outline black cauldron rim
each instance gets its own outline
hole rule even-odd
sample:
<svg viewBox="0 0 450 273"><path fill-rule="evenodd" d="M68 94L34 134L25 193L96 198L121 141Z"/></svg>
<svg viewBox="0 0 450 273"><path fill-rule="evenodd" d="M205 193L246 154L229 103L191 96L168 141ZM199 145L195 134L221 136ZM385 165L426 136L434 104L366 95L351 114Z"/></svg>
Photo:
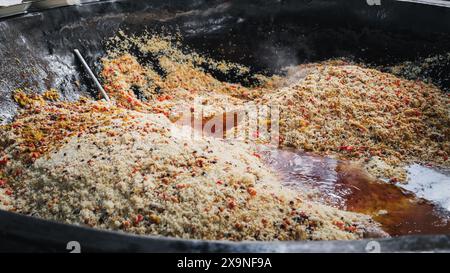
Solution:
<svg viewBox="0 0 450 273"><path fill-rule="evenodd" d="M450 235L434 235L406 236L378 239L368 239L353 241L273 241L269 242L255 241L246 241L236 242L230 241L187 239L147 235L137 235L116 231L95 229L90 227L66 224L0 210L0 238L0 252L68 252L72 249L68 247L69 242L79 242L82 252L130 252L153 253L205 253L209 252L218 253L336 253L411 252L450 252Z"/></svg>

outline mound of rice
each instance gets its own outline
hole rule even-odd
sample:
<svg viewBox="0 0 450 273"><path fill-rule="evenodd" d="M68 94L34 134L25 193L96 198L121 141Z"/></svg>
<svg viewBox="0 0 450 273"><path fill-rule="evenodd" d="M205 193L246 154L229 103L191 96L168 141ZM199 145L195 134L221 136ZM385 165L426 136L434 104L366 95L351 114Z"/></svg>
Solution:
<svg viewBox="0 0 450 273"><path fill-rule="evenodd" d="M23 112L2 134L6 162L2 167L2 173L8 178L6 186L11 193L8 200L2 195L0 200L9 202L8 210L62 222L142 234L152 234L185 238L243 240L306 240L357 239L369 235L385 235L369 217L359 214L341 211L308 201L299 194L282 187L276 175L263 164L254 147L244 143L228 143L220 139L208 138L194 139L183 132L182 128L175 126L162 114L143 113L94 102L85 101L77 103L50 103L33 107ZM33 151L24 147L33 147Z"/></svg>

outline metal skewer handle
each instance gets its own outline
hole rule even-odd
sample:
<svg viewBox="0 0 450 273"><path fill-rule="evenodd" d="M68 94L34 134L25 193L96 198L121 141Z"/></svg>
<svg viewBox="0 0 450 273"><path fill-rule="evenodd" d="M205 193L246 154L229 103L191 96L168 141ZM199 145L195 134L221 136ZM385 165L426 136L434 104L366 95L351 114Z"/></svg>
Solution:
<svg viewBox="0 0 450 273"><path fill-rule="evenodd" d="M75 54L79 59L88 73L89 75L93 80L98 89L104 98L105 100L109 102L110 100L109 96L107 94L94 74L79 51L78 49L74 49L74 52Z"/></svg>

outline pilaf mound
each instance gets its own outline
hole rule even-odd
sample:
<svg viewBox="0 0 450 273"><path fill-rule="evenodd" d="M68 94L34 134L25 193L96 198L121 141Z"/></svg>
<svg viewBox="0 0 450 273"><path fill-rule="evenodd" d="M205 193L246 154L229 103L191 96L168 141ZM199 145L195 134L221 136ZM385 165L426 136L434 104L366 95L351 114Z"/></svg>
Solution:
<svg viewBox="0 0 450 273"><path fill-rule="evenodd" d="M418 81L405 80L389 74L343 62L328 62L311 66L292 68L285 82L277 92L265 95L258 99L258 104L278 104L281 109L280 127L281 145L292 147L327 155L337 154L340 158L352 160L362 161L369 172L379 177L389 178L393 181L405 181L407 177L402 167L413 162L432 164L443 167L449 167L450 135L449 98L435 86ZM304 76L293 81L288 79L303 71Z"/></svg>
<svg viewBox="0 0 450 273"><path fill-rule="evenodd" d="M162 114L144 113L106 105L100 102L84 101L76 103L57 103L35 104L21 113L12 124L8 125L12 130L2 131L2 138L6 147L2 172L8 179L4 187L9 191L8 198L0 197L3 202L10 202L4 208L21 213L73 224L80 224L100 228L125 231L140 234L149 234L201 239L255 240L306 240L359 239L368 234L385 235L369 217L360 214L345 212L308 201L300 195L282 187L275 174L265 167L253 146L243 143L227 143L221 139L210 138L194 139L184 134L182 129L174 125Z"/></svg>

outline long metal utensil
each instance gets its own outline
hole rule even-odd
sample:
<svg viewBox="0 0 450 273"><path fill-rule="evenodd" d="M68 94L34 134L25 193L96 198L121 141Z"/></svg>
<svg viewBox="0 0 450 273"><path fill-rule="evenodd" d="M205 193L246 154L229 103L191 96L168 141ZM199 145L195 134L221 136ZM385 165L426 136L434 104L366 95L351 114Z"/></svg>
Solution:
<svg viewBox="0 0 450 273"><path fill-rule="evenodd" d="M109 102L110 100L109 96L107 94L100 83L97 78L92 71L81 54L78 49L74 49L74 52L76 56L77 56L92 79L105 100Z"/></svg>

